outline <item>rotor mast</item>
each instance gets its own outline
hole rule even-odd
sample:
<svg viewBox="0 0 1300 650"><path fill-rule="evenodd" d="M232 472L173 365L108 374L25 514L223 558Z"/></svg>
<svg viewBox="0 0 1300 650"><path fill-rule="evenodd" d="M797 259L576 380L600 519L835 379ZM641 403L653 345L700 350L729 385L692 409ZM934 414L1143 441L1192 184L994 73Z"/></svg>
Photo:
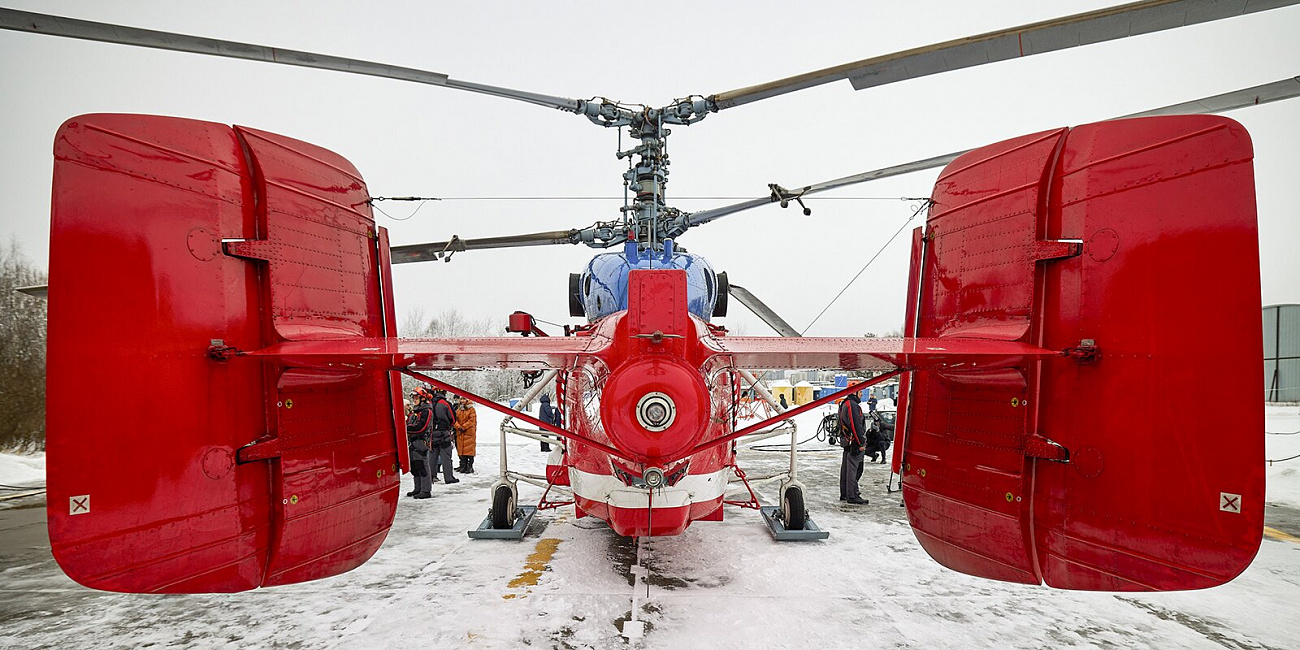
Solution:
<svg viewBox="0 0 1300 650"><path fill-rule="evenodd" d="M623 105L601 97L579 103L579 112L594 123L606 127L627 128L630 135L639 144L617 153L618 159L631 158L628 170L623 175L626 186L635 194L632 205L625 207L622 221L600 222L575 234L575 239L592 247L610 247L629 241L634 241L652 250L661 246L663 240L678 236L690 226L687 214L666 204L666 188L669 163L666 140L671 131L668 125L688 125L704 119L708 113L718 111L716 103L710 98L692 96L676 100L662 108L651 108L638 105Z"/></svg>

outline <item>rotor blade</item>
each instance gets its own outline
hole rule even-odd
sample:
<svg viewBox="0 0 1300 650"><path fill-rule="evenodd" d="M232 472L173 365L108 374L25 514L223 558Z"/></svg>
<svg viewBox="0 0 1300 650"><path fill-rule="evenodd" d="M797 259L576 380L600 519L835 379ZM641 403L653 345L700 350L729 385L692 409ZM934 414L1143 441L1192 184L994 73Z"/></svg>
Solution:
<svg viewBox="0 0 1300 650"><path fill-rule="evenodd" d="M1252 87L1150 110L1126 115L1114 119L1121 119L1179 114L1207 114L1224 112L1294 98L1300 95L1300 77L1294 77ZM944 166L970 150L964 150L866 172L812 185L796 193L803 196L865 182ZM724 216L779 201L779 197L773 196L752 199L734 204L700 211L691 214L687 222L692 226L704 224Z"/></svg>
<svg viewBox="0 0 1300 650"><path fill-rule="evenodd" d="M576 113L581 106L578 100L528 92L451 79L446 74L320 54L102 23L57 16L0 8L0 28L32 33L183 52L330 70L428 84L513 99Z"/></svg>
<svg viewBox="0 0 1300 650"><path fill-rule="evenodd" d="M719 110L847 78L857 90L954 70L1196 24L1298 4L1300 0L1277 0L1229 2L1218 0L1146 0L921 47L863 60L718 94L712 97Z"/></svg>
<svg viewBox="0 0 1300 650"><path fill-rule="evenodd" d="M1219 113L1294 98L1300 95L1300 76L1252 87L1141 112L1130 114L1117 119L1183 114L1206 114Z"/></svg>
<svg viewBox="0 0 1300 650"><path fill-rule="evenodd" d="M45 299L48 298L48 285L33 285L35 286L18 287L14 290L34 297Z"/></svg>
<svg viewBox="0 0 1300 650"><path fill-rule="evenodd" d="M731 283L728 288L729 294L734 297L743 305L767 324L782 337L801 337L800 333L790 325L774 311L745 288Z"/></svg>
<svg viewBox="0 0 1300 650"><path fill-rule="evenodd" d="M446 259L456 252L472 250L576 243L573 238L580 231L572 230L561 230L508 236L471 239L462 239L455 237L448 241L396 246L391 248L391 260L393 264L430 261L442 258Z"/></svg>

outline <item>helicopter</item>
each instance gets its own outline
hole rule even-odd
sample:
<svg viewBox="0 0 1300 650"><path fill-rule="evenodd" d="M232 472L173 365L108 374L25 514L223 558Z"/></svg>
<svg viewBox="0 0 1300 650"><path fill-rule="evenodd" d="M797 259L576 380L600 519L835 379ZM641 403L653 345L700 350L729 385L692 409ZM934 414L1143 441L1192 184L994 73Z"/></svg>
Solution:
<svg viewBox="0 0 1300 650"><path fill-rule="evenodd" d="M1165 300L1121 291L1165 275L1150 259L1179 259L1179 283L1223 288L1241 299L1221 308L1213 331L1238 333L1224 374L1251 377L1258 278L1248 136L1228 119L1205 117L1150 117L1057 130L898 167L949 164L933 194L926 227L914 232L907 337L900 340L734 337L709 322L731 290L701 257L679 251L676 240L689 229L761 204L799 205L810 194L894 173L883 169L801 188L771 187L771 196L724 208L689 213L668 207L664 195L666 125L693 124L714 113L821 81L849 79L866 88L884 70L932 69L935 61L990 61L1008 37L1047 50L1061 29L1075 42L1087 29L1129 19L1145 24L1180 3L1146 2L1021 28L719 95L686 97L661 108L549 97L315 55L4 10L4 27L52 34L373 72L541 104L635 134L627 183L636 197L622 217L570 230L391 247L369 213L369 196L357 170L338 154L275 134L175 118L94 114L69 120L56 138L50 361L51 384L70 380L84 359L116 356L125 373L111 422L134 438L74 440L61 408L50 407L51 538L61 566L82 584L120 591L228 591L308 580L349 570L373 554L392 520L398 471L406 464L396 372L463 395L420 370L505 367L552 372L572 422L567 430L512 413L565 448L550 485L570 484L576 507L628 535L672 534L722 512L721 477L735 466L733 442L822 402L741 429L726 415L747 369L783 367L874 369L907 381L895 448L910 519L922 544L942 564L975 575L1068 588L1165 589L1211 586L1232 578L1253 558L1262 524L1262 472L1249 469L1252 445L1243 444L1229 491L1199 484L1218 508L1170 508L1171 492L1137 504L1096 478L1126 471L1109 444L1132 452L1115 414L1086 413L1077 395L1092 390L1123 392L1153 371L1187 375L1187 361L1170 350L1191 348L1199 335L1180 326L1187 293L1171 287ZM571 337L397 341L389 266L480 249L544 244L580 244L623 251L600 254L571 283L570 306L590 320ZM1135 205L1104 206L1099 223L1063 195L1069 177L1101 182L1086 170L1118 160L1143 172L1098 195L1103 198L1146 183L1174 193L1140 197L1135 207L1177 214L1219 196L1221 210L1178 225L1126 221ZM125 455L145 467L91 503L72 476L78 457ZM164 376L185 435L168 442L125 392ZM1207 429L1190 426L1179 444L1187 463L1142 480L1142 491L1181 490L1204 469L1191 446ZM1285 97L1294 79L1191 103L1217 111ZM788 530L803 526L802 488L792 467L782 484L778 518ZM516 492L507 472L493 490L493 529L514 526ZM1240 252L1209 273L1193 262L1226 236ZM183 503L138 502L159 489L164 467L184 469L165 480L186 495ZM1012 278L963 261L1015 252ZM89 337L86 314L123 314L122 325ZM1247 428L1262 415L1245 389L1231 400ZM1165 141L1185 144L1171 160L1140 160ZM1134 318L1142 327L1094 320L1110 309ZM964 238L971 231L996 248L973 251ZM1117 440L1072 439L1083 431L1110 431ZM1184 11L1170 26L1221 15ZM533 330L526 313L510 324L519 333ZM329 241L331 250L309 250L304 241ZM145 325L125 315L165 314ZM115 266L114 278L94 277L105 266ZM990 217L1016 217L990 230ZM124 548L153 549L144 559Z"/></svg>

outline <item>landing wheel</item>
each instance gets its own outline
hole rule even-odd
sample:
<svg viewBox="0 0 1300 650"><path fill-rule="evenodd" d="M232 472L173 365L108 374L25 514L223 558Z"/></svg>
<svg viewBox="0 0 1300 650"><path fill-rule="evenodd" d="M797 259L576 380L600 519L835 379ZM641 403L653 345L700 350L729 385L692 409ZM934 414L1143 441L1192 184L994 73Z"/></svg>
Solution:
<svg viewBox="0 0 1300 650"><path fill-rule="evenodd" d="M804 530L807 517L801 488L791 486L783 492L782 512L785 517L784 525L787 530Z"/></svg>
<svg viewBox="0 0 1300 650"><path fill-rule="evenodd" d="M493 529L512 529L515 522L515 505L513 492L509 485L501 485L496 487L494 491L491 512L491 520Z"/></svg>

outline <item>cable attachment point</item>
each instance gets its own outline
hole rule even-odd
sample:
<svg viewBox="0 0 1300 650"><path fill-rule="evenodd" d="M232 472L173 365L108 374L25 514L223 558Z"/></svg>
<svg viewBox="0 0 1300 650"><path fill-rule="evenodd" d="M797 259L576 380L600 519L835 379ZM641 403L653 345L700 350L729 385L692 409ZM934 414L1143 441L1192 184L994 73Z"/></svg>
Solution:
<svg viewBox="0 0 1300 650"><path fill-rule="evenodd" d="M450 262L452 255L456 252L465 251L466 247L458 235L453 235L441 252L441 258L445 263Z"/></svg>
<svg viewBox="0 0 1300 650"><path fill-rule="evenodd" d="M368 204L373 204L374 202L389 201L440 201L443 199L436 197L427 197L405 196L403 197L371 197L365 202Z"/></svg>
<svg viewBox="0 0 1300 650"><path fill-rule="evenodd" d="M1077 346L1069 347L1065 348L1062 352L1068 357L1081 364L1091 363L1096 361L1100 356L1100 351L1094 339L1082 339Z"/></svg>
<svg viewBox="0 0 1300 650"><path fill-rule="evenodd" d="M807 186L796 192L784 188L777 184L769 184L768 186L771 191L771 200L774 202L779 202L782 208L788 208L790 199L796 201L803 210L804 216L810 216L812 212L802 201L802 196L811 189L811 186Z"/></svg>
<svg viewBox="0 0 1300 650"><path fill-rule="evenodd" d="M393 197L381 197L371 197L362 203L352 204L354 208L363 204L368 205L385 216L395 221L405 221L413 218L428 201L440 201L443 199L436 197L419 197L415 196ZM383 210L376 204L384 201L418 201L419 205L408 215L402 218L394 217Z"/></svg>

